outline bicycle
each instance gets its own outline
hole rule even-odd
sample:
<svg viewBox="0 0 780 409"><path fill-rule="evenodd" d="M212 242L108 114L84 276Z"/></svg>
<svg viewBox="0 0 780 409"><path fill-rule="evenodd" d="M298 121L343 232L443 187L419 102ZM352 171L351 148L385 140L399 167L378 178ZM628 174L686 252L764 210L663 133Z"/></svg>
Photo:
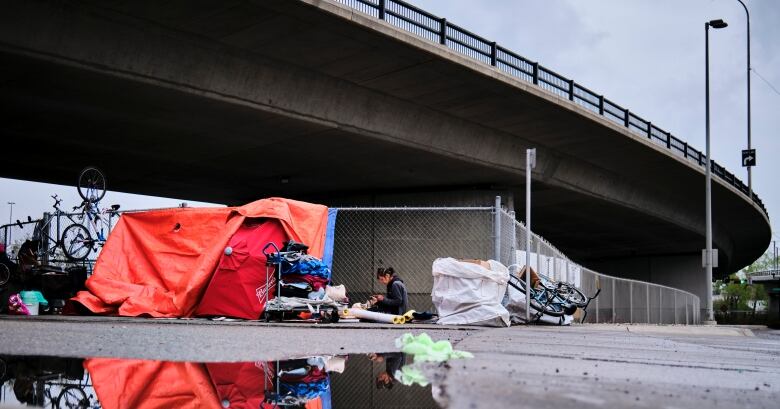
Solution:
<svg viewBox="0 0 780 409"><path fill-rule="evenodd" d="M73 214L66 213L60 209L61 200L55 195L51 196L55 200L53 216L47 220L43 220L36 228L35 236L41 239L40 257L50 256L56 259L56 253L58 248L62 250L66 258L71 261L81 261L85 259L105 243L107 234L111 228L111 220L117 213L120 206L114 205L105 209L100 209L99 202L106 194L106 178L98 168L88 167L81 171L77 185L78 194L83 199L81 205L73 207L73 212L80 210L80 212ZM62 230L62 218L71 221L69 225ZM56 220L55 233L51 235L52 220Z"/></svg>
<svg viewBox="0 0 780 409"><path fill-rule="evenodd" d="M63 241L69 239L69 245L64 248L69 259L79 261L85 259L92 251L96 251L98 246L103 246L107 238L107 234L111 229L111 220L118 212L120 205L115 204L108 208L100 209L98 203L84 200L82 204L73 208L74 211L81 209L80 213L75 216L81 223L70 225L63 233Z"/></svg>
<svg viewBox="0 0 780 409"><path fill-rule="evenodd" d="M536 274L538 278L538 285L532 285L530 289L530 305L536 312L530 322L536 322L540 320L542 316L546 314L555 317L560 317L574 314L578 308L583 310L584 314L580 322L584 322L587 315L587 308L590 302L600 294L601 289L599 284L597 290L593 297L588 297L579 289L571 283L553 281L548 277L541 274ZM510 273L509 285L510 285L525 295L526 285L524 278L525 270L521 270L521 276ZM532 276L535 274L532 269Z"/></svg>
<svg viewBox="0 0 780 409"><path fill-rule="evenodd" d="M50 216L39 220L34 229L32 242L36 252L37 259L46 262L50 258L57 260L57 251L61 249L67 257L69 253L68 248L72 249L75 241L78 237L81 231L88 231L85 227L60 208L62 201L56 194L51 196L54 201L53 207L54 211ZM70 221L69 225L63 229L63 220Z"/></svg>

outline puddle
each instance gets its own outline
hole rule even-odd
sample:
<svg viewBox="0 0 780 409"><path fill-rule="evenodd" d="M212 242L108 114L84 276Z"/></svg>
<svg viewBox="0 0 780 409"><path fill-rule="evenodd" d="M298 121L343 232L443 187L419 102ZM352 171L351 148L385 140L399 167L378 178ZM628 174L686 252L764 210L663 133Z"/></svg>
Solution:
<svg viewBox="0 0 780 409"><path fill-rule="evenodd" d="M337 356L317 356L280 361L209 363L138 360L107 358L65 358L30 356L0 356L0 407L26 406L52 408L103 408L110 409L146 407L261 408L432 408L439 407L433 398L432 387L412 364L412 357L401 353L357 354ZM412 370L415 376L406 376Z"/></svg>

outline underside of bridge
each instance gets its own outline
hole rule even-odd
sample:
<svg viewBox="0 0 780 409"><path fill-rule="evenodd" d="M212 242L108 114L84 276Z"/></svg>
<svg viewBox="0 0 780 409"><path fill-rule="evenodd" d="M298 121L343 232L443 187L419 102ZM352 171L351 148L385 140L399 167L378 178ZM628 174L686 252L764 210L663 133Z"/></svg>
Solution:
<svg viewBox="0 0 780 409"><path fill-rule="evenodd" d="M419 192L439 205L449 197L485 197L484 206L495 193L523 198L525 148L539 148L539 165L534 174L534 229L578 262L608 270L620 265L649 265L661 258L685 257L687 266L695 265L704 242L704 178L701 169L562 99L421 39L330 2L269 0L263 1L165 2L20 2L9 5L0 17L0 132L4 147L2 177L72 185L79 170L89 164L105 169L111 190L237 204L274 195L338 204L406 203L419 202ZM720 250L720 274L730 273L759 257L770 238L769 221L759 208L731 187L714 181L715 244ZM514 208L523 215L523 202L515 199ZM626 275L653 279L638 272Z"/></svg>

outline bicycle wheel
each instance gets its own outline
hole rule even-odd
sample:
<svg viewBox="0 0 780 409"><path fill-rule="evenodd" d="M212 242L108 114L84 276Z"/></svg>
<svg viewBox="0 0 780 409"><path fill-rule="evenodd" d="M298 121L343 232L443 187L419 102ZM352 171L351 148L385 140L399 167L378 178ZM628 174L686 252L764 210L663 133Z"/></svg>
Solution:
<svg viewBox="0 0 780 409"><path fill-rule="evenodd" d="M106 179L103 173L98 169L94 167L88 167L80 172L77 188L78 192L82 199L91 203L95 203L102 199L106 191Z"/></svg>
<svg viewBox="0 0 780 409"><path fill-rule="evenodd" d="M560 302L553 301L549 302L536 299L537 298L532 298L530 303L532 308L538 312L542 312L545 314L556 317L559 317L565 314L565 309Z"/></svg>
<svg viewBox="0 0 780 409"><path fill-rule="evenodd" d="M77 386L67 386L59 393L57 400L57 407L65 409L84 409L89 408L90 402L84 390Z"/></svg>
<svg viewBox="0 0 780 409"><path fill-rule="evenodd" d="M7 265L3 264L0 264L0 287L4 286L6 284L10 281L10 271Z"/></svg>
<svg viewBox="0 0 780 409"><path fill-rule="evenodd" d="M72 224L65 229L60 242L65 253L68 258L75 261L79 261L83 260L89 255L93 248L94 242L87 228L80 224Z"/></svg>
<svg viewBox="0 0 780 409"><path fill-rule="evenodd" d="M565 287L565 292L561 290L561 296L568 302L580 308L586 307L588 301L587 297L581 290L576 287L567 284Z"/></svg>

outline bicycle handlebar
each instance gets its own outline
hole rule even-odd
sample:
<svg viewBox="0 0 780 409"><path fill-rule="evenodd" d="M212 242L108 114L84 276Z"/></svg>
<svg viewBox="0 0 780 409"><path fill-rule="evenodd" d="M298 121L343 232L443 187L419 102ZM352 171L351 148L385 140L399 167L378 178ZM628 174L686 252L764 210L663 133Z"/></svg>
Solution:
<svg viewBox="0 0 780 409"><path fill-rule="evenodd" d="M57 197L59 196L55 194L55 195L50 196L55 200L55 205L54 203L53 208L55 208L55 210L59 210L59 205L61 204L62 200Z"/></svg>

